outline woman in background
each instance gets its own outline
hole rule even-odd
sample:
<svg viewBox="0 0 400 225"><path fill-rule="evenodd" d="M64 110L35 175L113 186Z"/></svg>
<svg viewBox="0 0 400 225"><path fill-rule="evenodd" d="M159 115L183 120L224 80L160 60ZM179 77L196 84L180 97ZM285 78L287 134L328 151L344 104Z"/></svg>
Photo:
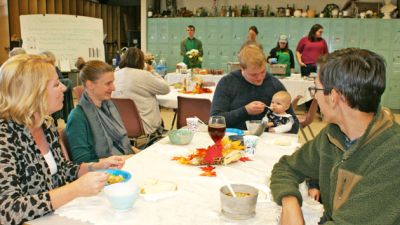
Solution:
<svg viewBox="0 0 400 225"><path fill-rule="evenodd" d="M301 68L301 72L302 76L308 76L312 73L316 73L317 69L316 63L319 57L323 55L328 54L328 47L326 41L322 38L323 28L320 24L315 24L311 28L307 37L304 37L300 40L296 49L296 57L299 64Z"/></svg>
<svg viewBox="0 0 400 225"><path fill-rule="evenodd" d="M156 73L145 70L144 53L139 49L131 46L122 57L119 70L115 73L115 80L114 82L116 90L111 95L116 98L129 98L134 101L138 109L144 128L146 134L160 133L163 131L161 115L157 98L156 100L156 95L164 95L169 93L170 89L168 84L161 76Z"/></svg>
<svg viewBox="0 0 400 225"><path fill-rule="evenodd" d="M244 46L249 45L255 45L261 49L263 49L262 45L257 41L257 36L259 32L256 26L250 26L248 30L247 41L241 46L241 50Z"/></svg>
<svg viewBox="0 0 400 225"><path fill-rule="evenodd" d="M21 224L26 221L34 219L50 213L61 206L78 197L95 195L99 193L108 179L108 174L101 172L89 172L91 171L113 167L120 168L124 165L124 158L113 156L95 163L83 163L79 165L65 159L62 154L57 132L52 119L49 115L61 109L63 105L63 93L67 88L59 81L53 65L47 57L22 54L15 56L6 61L0 69L0 215L0 224Z"/></svg>
<svg viewBox="0 0 400 225"><path fill-rule="evenodd" d="M70 156L73 161L78 162L95 162L102 158L108 157L112 155L122 155L129 156L135 152L139 152L139 150L131 146L127 133L118 111L111 100L111 93L115 90L114 85L114 73L112 67L103 61L93 60L87 62L81 61L76 64L80 72L80 78L84 87L84 91L78 104L69 116L66 128L66 133L70 148Z"/></svg>
<svg viewBox="0 0 400 225"><path fill-rule="evenodd" d="M289 49L289 45L287 36L285 35L280 35L279 39L275 48L271 49L270 54L268 58L268 62L271 64L275 63L287 65L286 68L286 73L284 74L280 74L278 75L290 76L293 71L294 73L294 69L295 65L293 52ZM276 59L276 60L274 63L274 59Z"/></svg>

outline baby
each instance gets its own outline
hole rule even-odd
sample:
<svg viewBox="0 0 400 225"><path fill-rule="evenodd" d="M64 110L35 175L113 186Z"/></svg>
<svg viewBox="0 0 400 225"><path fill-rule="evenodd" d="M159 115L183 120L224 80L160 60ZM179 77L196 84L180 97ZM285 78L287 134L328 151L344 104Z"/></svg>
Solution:
<svg viewBox="0 0 400 225"><path fill-rule="evenodd" d="M264 116L263 121L266 126L269 127L269 132L282 133L290 131L294 123L294 120L291 114L289 114L286 112L289 108L291 104L291 97L289 93L285 91L279 91L273 95L272 99L271 104L267 109L266 115Z"/></svg>

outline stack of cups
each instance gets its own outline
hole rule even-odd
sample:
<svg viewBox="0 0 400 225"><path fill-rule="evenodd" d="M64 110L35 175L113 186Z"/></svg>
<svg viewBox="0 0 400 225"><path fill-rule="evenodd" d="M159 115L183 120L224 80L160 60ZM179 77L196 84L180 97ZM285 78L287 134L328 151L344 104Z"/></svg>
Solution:
<svg viewBox="0 0 400 225"><path fill-rule="evenodd" d="M198 128L199 124L199 119L196 117L188 117L187 119L186 117L187 127L188 129L194 132L196 132Z"/></svg>

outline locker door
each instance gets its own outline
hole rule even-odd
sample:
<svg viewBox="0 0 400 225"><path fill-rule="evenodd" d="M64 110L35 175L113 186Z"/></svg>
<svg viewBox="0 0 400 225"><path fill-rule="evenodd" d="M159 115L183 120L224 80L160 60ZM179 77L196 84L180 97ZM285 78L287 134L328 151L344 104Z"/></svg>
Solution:
<svg viewBox="0 0 400 225"><path fill-rule="evenodd" d="M345 21L341 19L332 19L331 23L330 24L330 32L328 45L329 47L329 52L333 52L335 50L340 49L345 47L344 43L345 31Z"/></svg>
<svg viewBox="0 0 400 225"><path fill-rule="evenodd" d="M350 20L346 20L345 29L345 47L359 47L360 31L360 20L354 19L348 19Z"/></svg>

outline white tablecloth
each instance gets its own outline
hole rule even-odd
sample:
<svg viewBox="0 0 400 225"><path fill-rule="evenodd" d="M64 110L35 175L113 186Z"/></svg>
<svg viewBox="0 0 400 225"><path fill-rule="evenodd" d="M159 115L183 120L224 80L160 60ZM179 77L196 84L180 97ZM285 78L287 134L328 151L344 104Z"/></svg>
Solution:
<svg viewBox="0 0 400 225"><path fill-rule="evenodd" d="M184 146L171 145L167 137L127 160L126 164L123 169L131 173L133 181L138 184L144 183L148 179L157 179L177 183L178 189L175 194L166 198L155 201L149 201L142 197L137 200L132 210L123 213L113 210L102 192L96 196L76 199L57 210L55 214L64 218L68 218L92 223L98 225L181 225L202 225L206 224L221 225L235 224L252 225L277 225L280 213L280 207L273 202L265 199L270 195L268 185L270 173L274 165L282 155L291 154L298 145L296 135L283 135L264 133L258 143L256 151L252 161L244 162L238 162L225 166L216 166L217 177L203 177L198 175L202 172L197 166L181 165L171 159L172 157L186 155L196 148L205 147L213 143L207 133L197 132L190 145ZM220 213L220 202L219 189L223 184L219 176L222 172L231 183L249 184L264 191L259 193L259 200L264 200L257 203L256 216L251 219L240 221L229 220ZM317 224L322 213L322 206L304 195L303 211L306 223L312 225ZM274 144L276 140L283 138L291 141L291 146L279 146ZM306 195L306 190L303 185L301 192ZM46 216L39 221L46 221ZM36 225L45 223L31 223Z"/></svg>
<svg viewBox="0 0 400 225"><path fill-rule="evenodd" d="M291 95L292 99L299 95L303 96L303 98L298 102L298 106L312 99L308 90L308 88L314 86L314 81L311 79L306 79L298 78L300 79L292 78L283 78L279 79L285 87L289 93Z"/></svg>
<svg viewBox="0 0 400 225"><path fill-rule="evenodd" d="M168 73L164 78L167 82L169 84L182 83L184 78L185 76L186 78L187 74L180 74L172 73ZM216 85L219 81L224 75L213 75L210 74L206 75L195 75L198 76L205 82L214 82Z"/></svg>
<svg viewBox="0 0 400 225"><path fill-rule="evenodd" d="M292 99L299 95L304 96L297 104L300 105L307 101L312 99L309 93L308 88L315 85L313 80L298 78L300 79L290 78L282 78L280 80L292 97ZM171 87L171 92L166 95L156 95L160 105L167 108L177 109L177 97L178 95L190 97L195 98L204 98L209 99L212 101L215 89L216 88L211 88L214 92L210 94L187 94L179 93L178 90ZM223 75L200 75L203 76L212 76L213 80L217 84L220 79L221 79ZM183 80L183 75L179 74L172 74L171 72L170 77L178 77L180 76ZM177 83L178 81L171 83Z"/></svg>
<svg viewBox="0 0 400 225"><path fill-rule="evenodd" d="M197 98L208 99L211 101L212 101L215 90L215 87L208 87L213 91L212 93L194 94L188 94L180 93L179 90L181 89L176 89L172 87L170 87L170 93L166 95L157 95L156 97L158 101L160 106L168 108L177 109L177 96L181 96L193 98Z"/></svg>

